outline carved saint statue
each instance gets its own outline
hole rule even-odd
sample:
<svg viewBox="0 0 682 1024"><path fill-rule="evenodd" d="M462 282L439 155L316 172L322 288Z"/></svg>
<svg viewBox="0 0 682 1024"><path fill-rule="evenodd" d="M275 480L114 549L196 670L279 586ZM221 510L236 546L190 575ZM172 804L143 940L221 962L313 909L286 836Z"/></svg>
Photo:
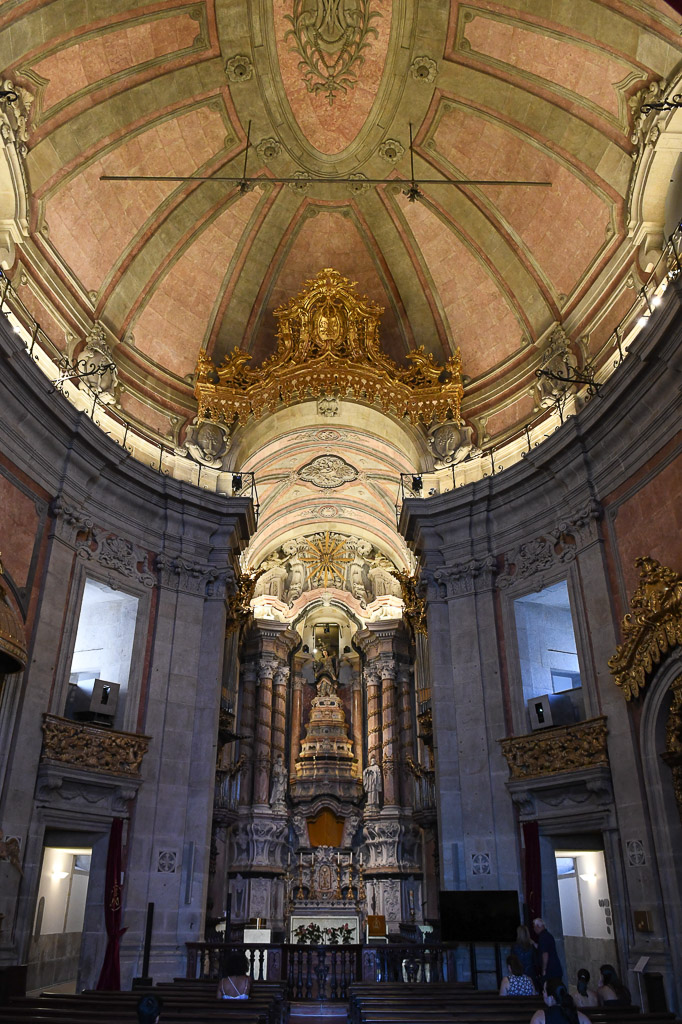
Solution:
<svg viewBox="0 0 682 1024"><path fill-rule="evenodd" d="M271 806L282 804L284 803L286 791L287 775L282 755L280 753L272 767L271 780L270 803Z"/></svg>
<svg viewBox="0 0 682 1024"><path fill-rule="evenodd" d="M317 656L314 663L315 677L318 697L330 697L335 695L338 678L336 663L336 658L332 656L330 652L325 645L321 645L317 652Z"/></svg>
<svg viewBox="0 0 682 1024"><path fill-rule="evenodd" d="M383 779L381 769L374 756L370 759L370 764L363 770L363 786L365 790L367 799L367 806L379 806L383 786Z"/></svg>

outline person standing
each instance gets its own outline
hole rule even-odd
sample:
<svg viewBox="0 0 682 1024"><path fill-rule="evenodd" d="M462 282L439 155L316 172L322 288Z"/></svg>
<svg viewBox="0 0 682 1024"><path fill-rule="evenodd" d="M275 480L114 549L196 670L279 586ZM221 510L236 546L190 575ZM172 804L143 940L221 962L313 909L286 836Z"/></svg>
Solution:
<svg viewBox="0 0 682 1024"><path fill-rule="evenodd" d="M556 978L561 979L563 975L563 970L557 953L555 939L547 929L542 919L537 918L532 922L537 936L537 947L540 964L540 976L542 981L548 978ZM539 985L540 991L543 985Z"/></svg>

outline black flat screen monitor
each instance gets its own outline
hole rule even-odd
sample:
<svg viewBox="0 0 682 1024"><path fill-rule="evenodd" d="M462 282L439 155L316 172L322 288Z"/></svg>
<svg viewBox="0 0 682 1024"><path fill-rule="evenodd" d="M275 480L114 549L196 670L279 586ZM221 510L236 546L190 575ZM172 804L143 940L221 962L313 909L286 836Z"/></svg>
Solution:
<svg viewBox="0 0 682 1024"><path fill-rule="evenodd" d="M459 890L455 891L441 890L439 900L440 908L441 940L447 942L514 942L516 935L516 929L520 923L519 910L519 896L516 890L480 891Z"/></svg>

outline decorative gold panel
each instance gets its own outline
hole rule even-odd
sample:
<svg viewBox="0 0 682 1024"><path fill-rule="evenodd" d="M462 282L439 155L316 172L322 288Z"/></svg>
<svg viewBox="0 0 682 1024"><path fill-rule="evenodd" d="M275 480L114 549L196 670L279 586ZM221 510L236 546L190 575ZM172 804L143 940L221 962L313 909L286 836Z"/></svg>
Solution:
<svg viewBox="0 0 682 1024"><path fill-rule="evenodd" d="M92 772L98 772L128 777L139 777L142 760L149 746L149 737L116 731L45 714L43 718L43 747L41 760L56 762Z"/></svg>
<svg viewBox="0 0 682 1024"><path fill-rule="evenodd" d="M242 572L237 579L237 589L227 600L227 634L233 632L243 624L251 613L250 603L254 595L256 585L261 576L267 571L264 567L252 572Z"/></svg>
<svg viewBox="0 0 682 1024"><path fill-rule="evenodd" d="M460 406L463 393L459 350L441 367L422 346L406 356L411 365L401 368L381 350L378 333L379 321L383 308L355 295L354 284L329 267L306 283L301 294L273 312L279 319L277 352L256 369L247 366L252 356L236 347L217 368L203 349L197 363L195 393L199 418L246 422L251 414L258 418L266 411L319 395L362 398L400 416L408 415L413 422L444 421L449 415L460 423Z"/></svg>
<svg viewBox="0 0 682 1024"><path fill-rule="evenodd" d="M427 635L426 599L421 592L418 577L401 570L391 571L392 576L400 582L406 617L415 633Z"/></svg>
<svg viewBox="0 0 682 1024"><path fill-rule="evenodd" d="M606 739L607 733L606 716L571 725L540 730L529 735L501 739L502 751L508 763L511 779L525 779L556 775L567 772L609 765Z"/></svg>
<svg viewBox="0 0 682 1024"><path fill-rule="evenodd" d="M624 639L608 663L617 685L621 687L627 701L638 696L647 683L647 678L664 655L682 642L682 579L679 574L649 557L641 557L636 560L635 565L640 568L640 582L630 602L632 611L624 616L622 630Z"/></svg>

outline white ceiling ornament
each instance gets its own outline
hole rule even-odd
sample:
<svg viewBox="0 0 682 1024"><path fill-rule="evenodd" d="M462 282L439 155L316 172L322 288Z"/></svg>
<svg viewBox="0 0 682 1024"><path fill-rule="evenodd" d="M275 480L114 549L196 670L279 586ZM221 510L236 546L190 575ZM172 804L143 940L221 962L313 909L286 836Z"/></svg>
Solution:
<svg viewBox="0 0 682 1024"><path fill-rule="evenodd" d="M357 469L338 456L332 455L322 455L317 457L299 469L297 474L299 479L322 489L332 489L355 480L359 474Z"/></svg>

